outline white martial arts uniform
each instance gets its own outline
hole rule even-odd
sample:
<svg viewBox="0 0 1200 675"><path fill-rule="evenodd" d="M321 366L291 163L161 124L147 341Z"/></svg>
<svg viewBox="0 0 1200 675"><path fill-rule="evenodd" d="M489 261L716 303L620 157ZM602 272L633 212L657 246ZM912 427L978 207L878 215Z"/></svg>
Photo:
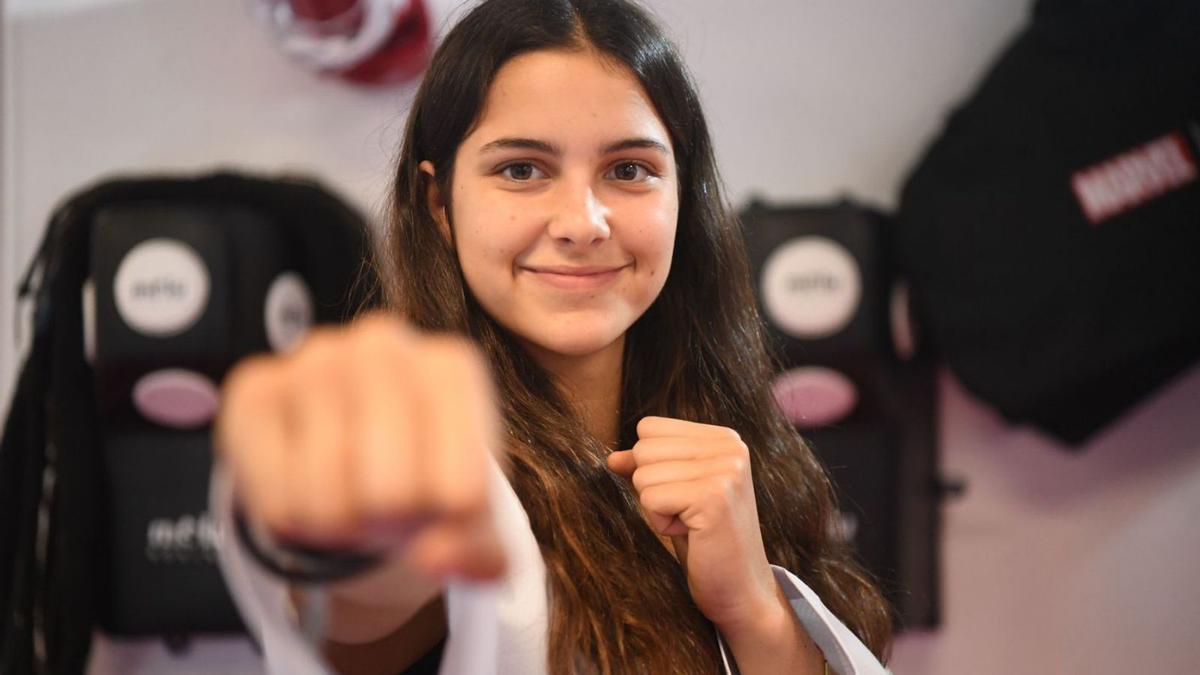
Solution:
<svg viewBox="0 0 1200 675"><path fill-rule="evenodd" d="M497 463L492 463L492 497L509 564L505 578L490 584L448 583L445 594L449 630L439 675L545 675L546 669L548 618L544 564L525 511ZM213 475L212 510L221 526L219 558L222 571L247 627L262 645L268 675L327 675L334 672L303 637L294 620L285 583L258 566L232 533L232 489L220 466ZM831 670L841 675L880 675L887 672L867 649L823 604L813 591L789 571L773 566L775 575L806 630L825 655ZM726 673L735 672L727 656Z"/></svg>

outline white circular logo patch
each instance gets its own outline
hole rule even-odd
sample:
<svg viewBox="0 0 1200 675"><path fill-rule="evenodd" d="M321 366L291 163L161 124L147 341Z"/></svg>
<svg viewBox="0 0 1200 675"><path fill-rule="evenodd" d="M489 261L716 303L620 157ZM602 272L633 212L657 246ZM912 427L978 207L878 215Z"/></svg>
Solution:
<svg viewBox="0 0 1200 675"><path fill-rule="evenodd" d="M285 272L276 278L269 288L265 302L264 317L267 339L272 349L276 351L284 351L294 346L313 324L315 319L314 305L310 291L303 278L295 272Z"/></svg>
<svg viewBox="0 0 1200 675"><path fill-rule="evenodd" d="M210 274L203 261L193 248L177 240L157 238L142 242L129 251L118 267L114 283L114 294L117 310L124 322L135 331L157 337L167 337L184 332L199 319L208 303L210 288Z"/></svg>
<svg viewBox="0 0 1200 675"><path fill-rule="evenodd" d="M795 338L812 339L830 336L843 329L853 317L861 298L861 275L855 259L843 246L825 237L809 236L794 239L778 247L768 258L762 270L761 283L764 309L768 319L782 330Z"/></svg>

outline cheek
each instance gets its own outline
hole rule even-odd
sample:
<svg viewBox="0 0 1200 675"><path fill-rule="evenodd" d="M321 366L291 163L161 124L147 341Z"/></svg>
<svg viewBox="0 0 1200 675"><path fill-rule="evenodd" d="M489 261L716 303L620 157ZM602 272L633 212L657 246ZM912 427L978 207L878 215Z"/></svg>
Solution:
<svg viewBox="0 0 1200 675"><path fill-rule="evenodd" d="M504 303L511 290L515 264L529 247L532 240L527 217L520 210L511 208L501 199L480 200L467 198L456 203L453 224L458 258L468 285L475 297L487 306ZM486 203L487 208L472 208L472 205Z"/></svg>
<svg viewBox="0 0 1200 675"><path fill-rule="evenodd" d="M648 266L651 277L661 283L667 275L672 260L678 219L678 206L672 199L657 206L646 215L637 231L635 241L631 244L637 248L636 252Z"/></svg>
<svg viewBox="0 0 1200 675"><path fill-rule="evenodd" d="M475 195L466 190L457 190L456 197L460 197L455 204L453 225L457 250L465 272L468 265L473 263L478 264L496 260L508 253L514 244L511 235L514 231L513 223L516 215L496 206L487 209L473 208L482 201Z"/></svg>

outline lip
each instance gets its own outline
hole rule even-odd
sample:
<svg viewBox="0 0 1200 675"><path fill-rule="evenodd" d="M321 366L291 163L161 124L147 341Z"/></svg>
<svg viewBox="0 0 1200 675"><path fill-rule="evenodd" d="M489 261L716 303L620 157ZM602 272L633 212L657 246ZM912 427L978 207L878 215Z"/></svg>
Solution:
<svg viewBox="0 0 1200 675"><path fill-rule="evenodd" d="M548 266L530 266L520 268L532 274L538 281L557 288L567 290L593 290L598 289L610 283L617 278L621 271L630 266L630 263L625 265L593 266L566 266L562 265Z"/></svg>

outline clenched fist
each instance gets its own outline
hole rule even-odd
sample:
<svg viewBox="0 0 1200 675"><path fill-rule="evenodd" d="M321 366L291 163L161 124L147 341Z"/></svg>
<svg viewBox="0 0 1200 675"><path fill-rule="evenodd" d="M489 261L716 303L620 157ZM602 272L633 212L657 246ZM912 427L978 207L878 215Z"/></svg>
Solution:
<svg viewBox="0 0 1200 675"><path fill-rule="evenodd" d="M661 417L646 417L636 426L639 439L632 449L612 453L607 461L612 470L631 479L650 526L659 534L670 537L679 561L685 566L690 592L700 610L719 627L751 622L779 606L777 587L764 550L757 513L748 449L734 430L723 427Z"/></svg>
<svg viewBox="0 0 1200 675"><path fill-rule="evenodd" d="M346 327L317 329L294 351L286 355L253 357L238 365L225 380L215 442L221 459L231 467L237 494L249 518L279 536L317 547L404 553L406 564L434 579L452 574L489 579L502 573L505 560L492 521L488 491L488 454L499 447L496 407L485 361L473 346L461 338L420 334L395 317L377 312Z"/></svg>

